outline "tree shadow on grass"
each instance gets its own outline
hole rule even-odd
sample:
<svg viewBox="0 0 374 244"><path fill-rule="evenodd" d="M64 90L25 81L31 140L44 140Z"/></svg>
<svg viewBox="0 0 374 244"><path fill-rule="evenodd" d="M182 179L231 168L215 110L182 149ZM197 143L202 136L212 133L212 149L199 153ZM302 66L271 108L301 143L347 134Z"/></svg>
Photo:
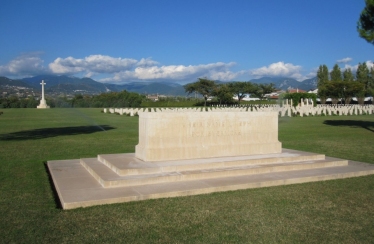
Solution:
<svg viewBox="0 0 374 244"><path fill-rule="evenodd" d="M347 120L326 120L325 119L324 124L334 126L347 126L355 128L363 128L372 132L374 132L374 122L368 121Z"/></svg>
<svg viewBox="0 0 374 244"><path fill-rule="evenodd" d="M106 131L114 129L116 128L106 125L93 125L89 126L83 126L65 127L45 128L32 130L22 131L5 134L0 134L0 141L12 141L29 140L42 139L52 137L67 135L92 134L91 133Z"/></svg>

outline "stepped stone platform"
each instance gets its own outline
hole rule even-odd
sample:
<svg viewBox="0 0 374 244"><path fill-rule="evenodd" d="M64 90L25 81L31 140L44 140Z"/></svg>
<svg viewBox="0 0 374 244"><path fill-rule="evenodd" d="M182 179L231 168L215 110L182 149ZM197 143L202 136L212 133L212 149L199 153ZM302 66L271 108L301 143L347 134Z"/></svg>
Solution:
<svg viewBox="0 0 374 244"><path fill-rule="evenodd" d="M349 161L341 159L327 157L323 155L287 149L283 149L278 153L274 153L254 155L221 157L158 161L144 161L135 156L135 153L98 155L97 158L84 158L80 159L48 161L48 167L63 209L70 209L105 204L144 200L149 199L184 196L210 193L214 192L292 184L353 177L374 174L374 165L365 163Z"/></svg>

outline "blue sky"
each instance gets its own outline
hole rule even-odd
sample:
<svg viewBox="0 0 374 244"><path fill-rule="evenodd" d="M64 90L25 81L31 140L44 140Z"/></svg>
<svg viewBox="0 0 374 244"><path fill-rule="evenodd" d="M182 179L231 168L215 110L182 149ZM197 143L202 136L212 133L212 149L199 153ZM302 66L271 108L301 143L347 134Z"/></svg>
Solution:
<svg viewBox="0 0 374 244"><path fill-rule="evenodd" d="M183 83L194 82L200 77L226 81L244 81L265 76L278 76L291 77L301 81L315 76L319 65L325 64L331 69L337 62L343 70L348 67L354 71L358 63L366 62L369 66L373 65L374 46L359 37L356 28L359 16L366 3L362 0L270 0L266 1L244 0L145 0L94 0L90 1L74 0L35 0L31 1L19 0L2 0L0 11L0 76L19 78L43 74L69 75L79 77L89 77L102 82L116 83L154 81L166 81Z"/></svg>

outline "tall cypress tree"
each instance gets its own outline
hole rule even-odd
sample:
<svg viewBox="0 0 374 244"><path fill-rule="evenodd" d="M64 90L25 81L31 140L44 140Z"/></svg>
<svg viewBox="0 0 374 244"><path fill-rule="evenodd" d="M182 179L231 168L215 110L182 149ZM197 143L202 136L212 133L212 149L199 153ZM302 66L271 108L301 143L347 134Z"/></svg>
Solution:
<svg viewBox="0 0 374 244"><path fill-rule="evenodd" d="M370 75L368 91L367 90L368 94L368 95L373 96L374 96L374 65L373 65L370 70Z"/></svg>
<svg viewBox="0 0 374 244"><path fill-rule="evenodd" d="M322 104L326 102L327 94L327 90L326 86L329 81L329 74L328 69L326 65L320 65L317 74L317 79L318 95L320 99Z"/></svg>
<svg viewBox="0 0 374 244"><path fill-rule="evenodd" d="M362 104L364 103L365 96L367 95L369 88L370 83L369 70L365 62L363 64L359 63L358 66L356 74L356 80L363 85L363 87L362 91L357 94L358 100L359 103Z"/></svg>
<svg viewBox="0 0 374 244"><path fill-rule="evenodd" d="M343 97L345 104L349 104L350 103L353 96L355 96L357 89L360 89L360 86L357 86L356 82L354 82L355 80L354 76L350 68L348 68L344 70L343 75L343 83L342 81L343 89Z"/></svg>
<svg viewBox="0 0 374 244"><path fill-rule="evenodd" d="M353 82L354 80L354 76L350 68L347 68L343 73L343 81L346 82Z"/></svg>
<svg viewBox="0 0 374 244"><path fill-rule="evenodd" d="M337 82L342 81L342 76L340 68L337 64L335 64L331 73L330 72L331 81Z"/></svg>

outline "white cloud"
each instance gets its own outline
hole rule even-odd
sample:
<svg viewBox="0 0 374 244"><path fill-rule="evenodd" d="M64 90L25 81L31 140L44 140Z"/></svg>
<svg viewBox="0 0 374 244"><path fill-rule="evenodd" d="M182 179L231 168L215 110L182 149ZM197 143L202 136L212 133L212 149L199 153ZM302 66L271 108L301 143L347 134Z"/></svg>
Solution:
<svg viewBox="0 0 374 244"><path fill-rule="evenodd" d="M366 64L369 69L374 66L374 65L373 61L369 60L365 62L367 63Z"/></svg>
<svg viewBox="0 0 374 244"><path fill-rule="evenodd" d="M313 78L317 76L317 71L318 73L319 68L313 68L309 73L305 75L305 79L308 79Z"/></svg>
<svg viewBox="0 0 374 244"><path fill-rule="evenodd" d="M235 72L228 71L224 71L222 72L216 72L211 74L210 77L210 78L214 80L227 81L231 81L241 75L247 72L243 71Z"/></svg>
<svg viewBox="0 0 374 244"><path fill-rule="evenodd" d="M342 70L343 71L347 69L351 69L351 70L354 74L357 70L358 66L358 64L356 65L352 65L354 66L346 64ZM373 65L374 65L373 61L369 60L365 62L368 68L371 69L369 68L374 67Z"/></svg>
<svg viewBox="0 0 374 244"><path fill-rule="evenodd" d="M352 58L348 57L335 61L338 63L348 63L352 61Z"/></svg>
<svg viewBox="0 0 374 244"><path fill-rule="evenodd" d="M224 80L230 80L236 77L243 72L233 72L228 69L236 64L232 62L230 63L217 62L208 64L192 65L185 66L185 65L152 66L146 67L137 67L133 70L129 71L129 70L121 72L116 73L112 78L105 78L100 81L106 82L115 81L120 82L132 80L161 80L186 81L193 81L200 77L207 77L211 79Z"/></svg>
<svg viewBox="0 0 374 244"><path fill-rule="evenodd" d="M151 81L160 80L165 81L188 82L192 82L201 77L206 77L213 80L230 81L237 79L247 79L251 77L257 78L267 76L274 77L278 76L285 77L289 77L301 81L305 79L315 77L318 68L312 70L307 74L302 73L302 66L283 62L278 62L255 69L237 71L233 71L233 68L236 64L232 62L227 63L221 62L193 65L161 65L156 61L149 57L138 60L130 58L116 58L104 55L92 55L82 58L69 57L65 58L58 57L45 68L44 62L40 57L41 53L30 53L19 56L5 65L0 65L0 75L19 78L27 76L37 75L50 73L55 74L63 74L89 77L104 82L110 82L123 83L133 81ZM357 65L353 66L346 63L342 70L349 68L354 72L357 70ZM352 58L345 58L337 61L342 62L349 62ZM373 62L369 60L366 63L370 69L373 65Z"/></svg>
<svg viewBox="0 0 374 244"><path fill-rule="evenodd" d="M74 74L82 72L87 72L87 74L100 73L114 73L132 69L136 64L137 60L133 59L129 59L115 58L109 56L101 55L91 55L82 59L77 59L72 57L64 58L58 58L54 60L54 62L50 63L49 67L53 73L62 74Z"/></svg>
<svg viewBox="0 0 374 244"><path fill-rule="evenodd" d="M298 65L294 65L290 63L278 62L277 63L273 63L268 66L264 66L260 68L251 70L250 73L252 76L259 77L269 76L272 77L278 76L285 77L290 77L300 81L301 80L306 79L304 78L306 77L301 74L302 67Z"/></svg>
<svg viewBox="0 0 374 244"><path fill-rule="evenodd" d="M43 66L44 61L40 58L41 53L35 52L31 53L23 54L10 61L10 62L5 65L1 65L0 68L0 75L5 76L17 77L21 77L37 75L41 74L48 73L48 70Z"/></svg>
<svg viewBox="0 0 374 244"><path fill-rule="evenodd" d="M58 74L74 74L85 73L85 77L91 77L102 74L110 74L112 77L103 78L99 81L106 82L121 82L141 80L170 80L183 82L184 81L192 81L200 77L204 77L205 76L211 79L224 80L232 80L243 72L233 72L229 70L236 63L226 63L220 62L207 64L193 65L166 65L160 66L158 62L153 60L150 58L143 58L138 61L138 60L126 58L114 58L109 56L99 55L92 55L82 59L78 59L73 57L61 58L59 57L49 64L49 67L52 72Z"/></svg>
<svg viewBox="0 0 374 244"><path fill-rule="evenodd" d="M159 64L157 61L155 61L150 58L142 58L138 63L137 61L137 66L144 67L155 66Z"/></svg>

